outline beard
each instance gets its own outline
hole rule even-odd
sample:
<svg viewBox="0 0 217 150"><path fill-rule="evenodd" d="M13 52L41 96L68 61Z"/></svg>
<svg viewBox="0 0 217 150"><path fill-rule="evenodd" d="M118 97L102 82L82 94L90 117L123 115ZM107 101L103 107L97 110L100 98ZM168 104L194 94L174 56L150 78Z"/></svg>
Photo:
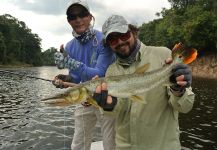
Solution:
<svg viewBox="0 0 217 150"><path fill-rule="evenodd" d="M131 47L129 42L125 42L121 44L120 44L115 47L117 56L123 59L128 58L131 54L133 51L135 46ZM128 46L129 48L129 52L127 53L121 53L122 50L121 49L122 46Z"/></svg>

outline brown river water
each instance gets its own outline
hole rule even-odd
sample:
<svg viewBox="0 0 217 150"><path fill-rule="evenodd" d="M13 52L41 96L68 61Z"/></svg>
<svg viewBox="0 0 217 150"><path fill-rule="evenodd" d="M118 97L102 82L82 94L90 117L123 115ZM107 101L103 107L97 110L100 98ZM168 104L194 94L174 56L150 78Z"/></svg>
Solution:
<svg viewBox="0 0 217 150"><path fill-rule="evenodd" d="M54 67L31 67L29 68L6 69L23 75L22 76L0 73L0 150L29 150L27 149L36 150L70 150L71 141L74 131L74 120L73 113L75 106L63 107L50 107L45 105L40 102L40 99L48 97L65 89L56 89L50 82L28 78L24 75L29 75L49 79L53 79L55 75L60 74L58 73L66 74L68 70L59 70ZM217 150L217 80L211 80L199 78L193 78L193 90L196 95L196 100L192 111L186 114L180 114L180 125L181 135L180 137L183 150ZM96 126L93 140L98 141L102 139L99 125Z"/></svg>

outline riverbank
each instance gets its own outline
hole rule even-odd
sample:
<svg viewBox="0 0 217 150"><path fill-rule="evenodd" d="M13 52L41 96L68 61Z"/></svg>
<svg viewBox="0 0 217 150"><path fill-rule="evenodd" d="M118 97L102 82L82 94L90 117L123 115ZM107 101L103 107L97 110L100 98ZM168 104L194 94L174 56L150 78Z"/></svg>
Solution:
<svg viewBox="0 0 217 150"><path fill-rule="evenodd" d="M190 65L192 72L193 76L198 77L204 78L217 79L217 55L208 55L199 58L191 64ZM0 68L14 68L29 67L33 67L32 65L26 64L15 64L17 65L11 64L7 64L9 65L0 65Z"/></svg>
<svg viewBox="0 0 217 150"><path fill-rule="evenodd" d="M202 57L199 58L189 66L191 67L193 76L198 77L213 79L217 79L217 55L211 55L209 56L210 55Z"/></svg>

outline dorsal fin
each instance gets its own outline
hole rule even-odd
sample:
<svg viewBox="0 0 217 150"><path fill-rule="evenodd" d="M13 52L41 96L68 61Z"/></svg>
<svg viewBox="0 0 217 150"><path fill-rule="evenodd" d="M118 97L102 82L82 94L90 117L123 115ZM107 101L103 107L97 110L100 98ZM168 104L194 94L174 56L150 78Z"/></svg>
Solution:
<svg viewBox="0 0 217 150"><path fill-rule="evenodd" d="M148 64L145 64L142 66L136 69L135 73L137 74L141 74L145 73L148 69L150 65L150 63L146 63Z"/></svg>

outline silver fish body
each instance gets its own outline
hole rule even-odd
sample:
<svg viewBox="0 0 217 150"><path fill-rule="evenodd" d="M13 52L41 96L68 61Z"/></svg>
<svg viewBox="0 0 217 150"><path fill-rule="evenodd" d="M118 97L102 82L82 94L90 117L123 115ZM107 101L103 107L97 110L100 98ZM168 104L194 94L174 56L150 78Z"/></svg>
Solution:
<svg viewBox="0 0 217 150"><path fill-rule="evenodd" d="M191 62L196 59L197 51L193 49L186 50L181 44L177 44L172 51L172 55L173 61L171 64L166 64L162 67L158 69L149 72L145 72L147 69L147 64L137 69L135 73L123 75L105 77L92 80L81 83L69 88L66 92L57 95L49 98L43 99L46 104L50 104L59 106L72 105L83 101L87 101L93 105L97 106L96 100L93 100L92 96L95 91L96 87L104 82L107 84L109 95L119 98L130 98L134 100L143 100L138 96L143 93L151 90L159 86L170 85L169 78L171 75L171 70L176 64L185 62L187 59L191 59Z"/></svg>
<svg viewBox="0 0 217 150"><path fill-rule="evenodd" d="M43 99L43 101L47 104L59 105L60 106L71 105L82 102L87 100L91 103L95 103L94 105L98 105L92 100L92 96L95 91L96 87L104 82L107 83L107 84L109 95L120 98L126 98L139 99L139 97L137 96L154 88L161 85L168 84L169 82L169 77L171 73L171 70L175 64L176 64L181 61L173 61L173 63L171 64L165 64L162 68L148 72L144 73L135 73L123 75L105 77L92 80L85 82L84 82L73 87L70 87L67 91L63 93L50 98Z"/></svg>

